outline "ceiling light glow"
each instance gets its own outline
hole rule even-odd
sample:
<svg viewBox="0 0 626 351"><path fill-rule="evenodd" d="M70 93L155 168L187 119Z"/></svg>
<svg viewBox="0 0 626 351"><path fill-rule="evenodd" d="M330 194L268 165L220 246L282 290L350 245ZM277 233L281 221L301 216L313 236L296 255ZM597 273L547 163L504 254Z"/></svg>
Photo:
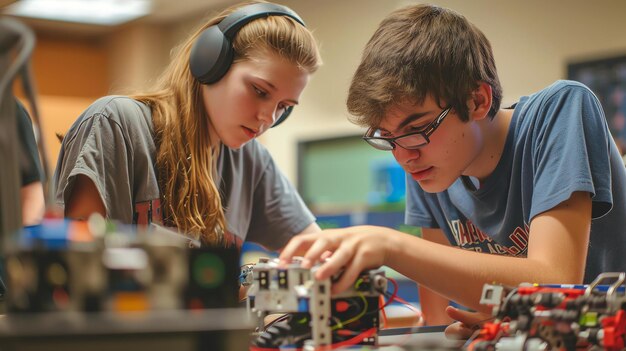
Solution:
<svg viewBox="0 0 626 351"><path fill-rule="evenodd" d="M47 0L21 0L7 7L5 13L17 16L50 20L110 26L114 26L149 14L151 7L151 0L57 0L53 1Z"/></svg>

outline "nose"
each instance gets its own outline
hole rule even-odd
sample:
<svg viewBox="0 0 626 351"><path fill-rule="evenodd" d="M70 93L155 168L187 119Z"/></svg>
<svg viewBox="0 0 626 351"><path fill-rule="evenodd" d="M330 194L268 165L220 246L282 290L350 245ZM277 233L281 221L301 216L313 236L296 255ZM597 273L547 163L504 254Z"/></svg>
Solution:
<svg viewBox="0 0 626 351"><path fill-rule="evenodd" d="M408 150L397 145L392 151L394 157L401 166L406 166L417 160L421 157L420 149Z"/></svg>
<svg viewBox="0 0 626 351"><path fill-rule="evenodd" d="M272 126L275 122L276 121L278 116L277 115L279 111L275 108L268 107L259 111L258 118L261 121L266 125L268 126Z"/></svg>

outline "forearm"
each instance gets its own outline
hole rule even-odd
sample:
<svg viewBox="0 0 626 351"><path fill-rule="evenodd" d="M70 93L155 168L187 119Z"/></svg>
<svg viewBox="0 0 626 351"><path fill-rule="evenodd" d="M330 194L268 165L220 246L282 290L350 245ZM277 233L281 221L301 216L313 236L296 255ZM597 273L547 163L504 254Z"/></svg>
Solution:
<svg viewBox="0 0 626 351"><path fill-rule="evenodd" d="M389 252L386 256L387 264L400 272L433 290L463 305L479 310L485 309L478 304L484 283L494 282L514 286L523 282L538 283L581 283L584 275L591 224L591 200L588 193L575 191L570 198L553 208L534 217L529 226L526 257L502 256L463 250L442 244L415 238L396 231L390 234ZM433 229L424 231L431 236Z"/></svg>
<svg viewBox="0 0 626 351"><path fill-rule="evenodd" d="M418 286L420 304L423 318L425 322L425 325L448 325L454 321L446 314L445 309L449 304L449 300L446 298L436 293L422 285Z"/></svg>
<svg viewBox="0 0 626 351"><path fill-rule="evenodd" d="M559 270L544 260L501 256L472 252L431 242L402 233L394 231L389 237L386 247L388 251L385 257L385 264L419 283L440 294L465 306L478 310L486 311L486 307L479 305L483 284L496 282L514 286L522 282L545 283L580 283L583 277L577 277L566 269Z"/></svg>
<svg viewBox="0 0 626 351"><path fill-rule="evenodd" d="M42 183L38 181L24 186L21 189L22 213L22 221L24 226L37 224L41 222L45 209L45 202Z"/></svg>

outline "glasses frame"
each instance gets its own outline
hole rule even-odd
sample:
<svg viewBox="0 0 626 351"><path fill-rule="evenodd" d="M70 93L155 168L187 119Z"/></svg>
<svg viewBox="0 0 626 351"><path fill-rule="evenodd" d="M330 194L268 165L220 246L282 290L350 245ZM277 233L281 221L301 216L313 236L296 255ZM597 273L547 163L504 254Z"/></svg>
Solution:
<svg viewBox="0 0 626 351"><path fill-rule="evenodd" d="M412 132L395 137L380 137L370 136L375 133L377 129L369 128L362 138L364 140L373 147L380 150L389 151L395 150L397 146L407 150L412 150L420 148L430 143L430 137L441 124L444 119L449 113L452 108L451 106L444 109L434 120L419 131ZM400 144L397 141L404 138L420 134L425 141L424 143L407 147ZM386 142L389 146L389 148L380 147L382 145L372 143L372 141L381 141Z"/></svg>

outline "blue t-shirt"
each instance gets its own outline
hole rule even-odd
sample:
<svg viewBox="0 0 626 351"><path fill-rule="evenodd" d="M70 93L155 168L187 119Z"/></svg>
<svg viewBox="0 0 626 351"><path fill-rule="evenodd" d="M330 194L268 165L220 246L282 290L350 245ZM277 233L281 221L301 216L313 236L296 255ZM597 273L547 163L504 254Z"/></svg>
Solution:
<svg viewBox="0 0 626 351"><path fill-rule="evenodd" d="M610 134L602 108L596 96L584 85L570 81L559 81L543 90L521 99L515 108L501 159L493 172L477 190L472 186L477 180L463 177L458 179L445 191L438 193L425 193L416 181L407 176L406 224L429 228L441 228L452 245L474 251L523 257L527 254L530 221L537 215L553 208L569 198L576 191L589 192L592 198L592 219L590 240L584 281L589 284L600 272L615 271L626 271L626 171L622 159Z"/></svg>

